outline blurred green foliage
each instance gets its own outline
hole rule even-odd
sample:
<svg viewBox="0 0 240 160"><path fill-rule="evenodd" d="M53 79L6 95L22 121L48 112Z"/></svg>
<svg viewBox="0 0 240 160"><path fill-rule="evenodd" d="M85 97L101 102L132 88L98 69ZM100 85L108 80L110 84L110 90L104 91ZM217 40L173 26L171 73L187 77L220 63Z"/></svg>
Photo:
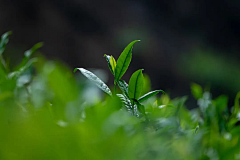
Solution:
<svg viewBox="0 0 240 160"><path fill-rule="evenodd" d="M39 58L30 58L33 54L42 44L37 44L24 55L23 62L12 71L8 67L4 62L3 53L7 44L10 32L2 36L0 44L1 65L0 70L0 160L35 160L50 159L48 160L87 159L91 160L100 159L127 159L131 160L136 159L163 159L180 160L209 159L213 160L220 159L229 160L240 159L240 127L236 124L240 120L239 105L240 92L236 97L234 107L228 106L228 96L222 95L212 100L211 93L205 92L198 84L192 84L191 89L199 107L192 110L187 110L185 104L187 96L172 99L166 94L160 97L152 96L141 104L145 111L144 116L138 116L128 109L123 99L127 100L124 90L122 96L112 96L98 97L97 90L91 85L86 84L85 80L78 77L74 77L72 71L65 65ZM150 84L150 80L147 78L145 85L149 85L143 87L144 93L149 92ZM120 78L122 74L118 72L118 79L121 84ZM122 67L111 69L112 73ZM116 93L120 92L116 88Z"/></svg>

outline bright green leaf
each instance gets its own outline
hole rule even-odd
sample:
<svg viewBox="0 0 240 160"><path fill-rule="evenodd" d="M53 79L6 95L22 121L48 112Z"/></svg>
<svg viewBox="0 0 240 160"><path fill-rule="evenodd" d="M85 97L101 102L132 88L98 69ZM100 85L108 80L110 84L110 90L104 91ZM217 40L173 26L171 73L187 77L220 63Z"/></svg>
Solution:
<svg viewBox="0 0 240 160"><path fill-rule="evenodd" d="M124 49L124 50L119 57L117 61L117 63L115 71L115 79L116 81L120 80L122 76L123 76L127 69L131 61L132 55L132 49L134 44L140 40L136 40L132 42Z"/></svg>
<svg viewBox="0 0 240 160"><path fill-rule="evenodd" d="M130 77L128 92L130 100L131 99L138 99L140 97L142 90L144 81L142 71L142 69L140 69L138 70L132 74L131 79Z"/></svg>
<svg viewBox="0 0 240 160"><path fill-rule="evenodd" d="M197 99L198 99L202 98L203 94L202 87L199 85L195 83L192 83L191 86L191 91L193 96Z"/></svg>
<svg viewBox="0 0 240 160"><path fill-rule="evenodd" d="M91 72L83 68L75 68L74 71L75 72L78 70L86 77L91 81L95 83L97 86L98 87L106 93L110 95L112 95L112 94L108 86L100 79L94 74Z"/></svg>
<svg viewBox="0 0 240 160"><path fill-rule="evenodd" d="M140 103L144 101L157 94L160 92L161 92L165 94L166 93L162 90L154 90L156 91L152 91L144 95L137 100L140 102Z"/></svg>
<svg viewBox="0 0 240 160"><path fill-rule="evenodd" d="M114 73L115 73L116 63L116 62L113 56L110 57L110 62L113 72Z"/></svg>

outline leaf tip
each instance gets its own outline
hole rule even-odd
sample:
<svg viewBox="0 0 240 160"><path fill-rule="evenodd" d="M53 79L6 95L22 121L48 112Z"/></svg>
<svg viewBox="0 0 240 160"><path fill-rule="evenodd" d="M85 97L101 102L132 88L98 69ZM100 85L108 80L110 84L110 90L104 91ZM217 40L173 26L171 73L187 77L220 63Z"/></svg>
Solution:
<svg viewBox="0 0 240 160"><path fill-rule="evenodd" d="M75 73L79 68L75 68L73 72Z"/></svg>

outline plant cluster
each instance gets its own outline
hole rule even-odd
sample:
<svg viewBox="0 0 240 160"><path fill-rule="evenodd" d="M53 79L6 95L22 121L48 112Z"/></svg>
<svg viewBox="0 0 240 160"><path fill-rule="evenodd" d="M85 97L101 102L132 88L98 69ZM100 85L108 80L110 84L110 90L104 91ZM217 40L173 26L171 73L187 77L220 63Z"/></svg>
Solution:
<svg viewBox="0 0 240 160"><path fill-rule="evenodd" d="M196 83L191 84L191 91L197 102L198 108L188 110L185 105L187 96L170 99L169 95L163 93L159 98L155 95L163 90L152 91L142 95L143 85L150 87L149 83L142 84L145 80L141 69L133 73L128 84L122 78L131 61L133 44L138 41L131 42L124 50L116 62L113 56L104 55L107 61L110 70L114 77L114 92L99 78L91 72L82 68L74 69L79 71L108 95L102 98L97 97L93 88L82 79L74 76L71 70L65 64L46 60L41 55L36 58L31 58L36 51L41 47L43 43L38 43L25 53L21 63L15 67L9 68L9 62L4 60L4 54L11 32L7 32L1 37L0 46L0 143L0 159L5 160L35 160L49 159L53 160L82 159L90 160L99 159L130 159L148 159L195 160L216 159L229 160L240 159L240 128L238 124L240 120L239 103L240 93L237 94L233 108L228 105L228 96L222 95L216 98L212 98L210 91L203 88Z"/></svg>
<svg viewBox="0 0 240 160"><path fill-rule="evenodd" d="M138 117L140 113L142 116L146 116L145 108L141 103L152 97L160 92L165 92L162 90L157 90L149 92L142 96L141 95L143 89L144 83L144 79L142 71L144 69L140 69L133 73L131 77L128 85L125 81L121 79L123 75L124 75L128 68L132 58L132 53L133 45L140 40L135 40L128 45L121 54L116 62L113 56L110 56L105 54L104 57L105 57L108 64L108 66L111 72L114 76L114 91L117 96L121 98L124 107L130 111L134 115ZM83 68L76 68L74 71L78 70L91 81L95 83L99 88L112 97L112 93L108 86L99 78L96 75L89 71ZM116 94L116 85L118 85L122 92L122 94Z"/></svg>

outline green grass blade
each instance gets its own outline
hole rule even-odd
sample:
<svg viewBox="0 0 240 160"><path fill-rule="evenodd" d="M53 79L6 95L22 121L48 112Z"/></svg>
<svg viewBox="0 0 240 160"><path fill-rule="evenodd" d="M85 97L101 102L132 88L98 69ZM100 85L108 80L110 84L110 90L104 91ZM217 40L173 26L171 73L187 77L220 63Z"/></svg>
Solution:
<svg viewBox="0 0 240 160"><path fill-rule="evenodd" d="M132 55L132 49L134 44L140 40L136 40L132 42L124 49L124 50L119 57L117 61L117 64L115 72L115 80L117 81L121 79L121 78L124 74L128 68L129 65L131 61Z"/></svg>
<svg viewBox="0 0 240 160"><path fill-rule="evenodd" d="M144 81L142 71L142 69L138 70L132 74L131 79L130 77L128 92L130 100L131 99L138 99L140 97L142 90Z"/></svg>
<svg viewBox="0 0 240 160"><path fill-rule="evenodd" d="M152 91L144 95L137 100L140 102L140 103L144 101L157 94L160 92L161 92L165 94L166 93L162 90L154 90L156 91Z"/></svg>
<svg viewBox="0 0 240 160"><path fill-rule="evenodd" d="M99 78L94 74L91 72L83 68L75 68L74 71L75 72L78 70L87 78L91 81L95 83L97 86L98 87L103 91L111 96L112 95L111 91L107 85Z"/></svg>

